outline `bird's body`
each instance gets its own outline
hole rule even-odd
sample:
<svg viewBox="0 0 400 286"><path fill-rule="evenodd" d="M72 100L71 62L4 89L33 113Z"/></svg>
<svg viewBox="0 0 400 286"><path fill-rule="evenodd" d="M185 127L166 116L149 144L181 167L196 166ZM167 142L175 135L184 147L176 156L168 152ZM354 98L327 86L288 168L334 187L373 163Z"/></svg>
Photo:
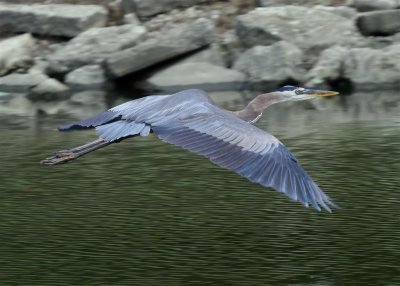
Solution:
<svg viewBox="0 0 400 286"><path fill-rule="evenodd" d="M296 159L278 139L253 125L260 116L265 108L274 103L289 100L301 100L316 95L333 95L337 93L298 88L287 86L276 92L259 95L242 110L235 112L225 110L215 105L205 92L198 90L186 90L175 94L150 96L127 102L87 119L59 127L60 131L90 128L95 128L99 135L100 139L69 150L57 152L54 156L41 162L47 165L54 165L72 160L92 151L133 136L147 136L152 132L162 140L207 157L216 164L224 168L230 169L256 183L273 188L302 203L306 206L310 205L319 210L321 206L330 212L330 206L334 206L330 200L318 187L299 164Z"/></svg>

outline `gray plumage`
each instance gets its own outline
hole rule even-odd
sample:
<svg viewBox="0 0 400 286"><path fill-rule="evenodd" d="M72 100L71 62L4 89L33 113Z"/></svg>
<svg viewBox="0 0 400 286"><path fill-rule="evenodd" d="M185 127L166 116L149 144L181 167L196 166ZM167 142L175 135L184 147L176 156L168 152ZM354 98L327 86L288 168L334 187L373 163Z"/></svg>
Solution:
<svg viewBox="0 0 400 286"><path fill-rule="evenodd" d="M330 199L324 194L300 165L297 160L278 139L253 125L252 121L259 116L263 109L273 103L286 100L283 96L287 91L274 95L275 101L271 101L272 96L257 99L253 100L253 106L235 113L216 106L202 90L186 90L175 94L160 96L152 96L130 101L87 119L59 127L60 131L65 131L86 128L95 128L101 140L69 150L61 152L41 162L45 164L53 165L65 162L97 149L133 136L147 136L151 131L162 140L206 157L219 166L229 169L245 177L251 181L266 186L271 187L306 206L312 205L317 211L322 207L330 212L330 207L334 206ZM263 108L255 108L263 103Z"/></svg>

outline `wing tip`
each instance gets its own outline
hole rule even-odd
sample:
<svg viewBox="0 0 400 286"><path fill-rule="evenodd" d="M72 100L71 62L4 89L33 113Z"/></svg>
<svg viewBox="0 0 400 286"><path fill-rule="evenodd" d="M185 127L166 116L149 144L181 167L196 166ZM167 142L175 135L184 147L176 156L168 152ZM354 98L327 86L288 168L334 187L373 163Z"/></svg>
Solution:
<svg viewBox="0 0 400 286"><path fill-rule="evenodd" d="M88 118L68 124L62 125L58 127L58 130L62 132L65 131L88 129L95 128L95 127L110 123L117 121L121 119L121 115L113 111L108 110Z"/></svg>
<svg viewBox="0 0 400 286"><path fill-rule="evenodd" d="M332 213L334 210L335 209L340 209L340 207L336 204L332 202L330 198L326 196L324 199L316 201L316 203L317 204L313 205L314 209L315 209L320 212L324 210L328 212L328 213ZM322 210L321 208L322 206Z"/></svg>
<svg viewBox="0 0 400 286"><path fill-rule="evenodd" d="M80 125L74 124L67 124L63 125L60 125L57 129L58 131L63 132L68 131L81 129L85 129L92 128L91 126L89 127L85 127Z"/></svg>

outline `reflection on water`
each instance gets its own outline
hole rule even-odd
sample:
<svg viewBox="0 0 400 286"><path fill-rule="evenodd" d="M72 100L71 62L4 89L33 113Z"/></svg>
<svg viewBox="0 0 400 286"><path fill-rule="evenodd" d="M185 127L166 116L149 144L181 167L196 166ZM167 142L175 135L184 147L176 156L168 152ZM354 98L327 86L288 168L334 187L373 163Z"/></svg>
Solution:
<svg viewBox="0 0 400 286"><path fill-rule="evenodd" d="M295 107L277 106L266 113L259 126L276 135L291 149L316 181L341 208L332 214L322 213L307 209L272 190L251 183L235 174L212 165L208 160L161 142L154 137L131 139L99 151L73 163L52 168L39 166L37 162L53 151L83 143L96 137L92 132L58 133L52 130L59 122L47 119L28 125L1 124L0 183L0 285L398 285L400 281L400 218L398 208L400 197L400 149L399 110L396 106L378 115L362 110L356 115L353 109L338 108L327 102L323 111L309 110L302 103Z"/></svg>

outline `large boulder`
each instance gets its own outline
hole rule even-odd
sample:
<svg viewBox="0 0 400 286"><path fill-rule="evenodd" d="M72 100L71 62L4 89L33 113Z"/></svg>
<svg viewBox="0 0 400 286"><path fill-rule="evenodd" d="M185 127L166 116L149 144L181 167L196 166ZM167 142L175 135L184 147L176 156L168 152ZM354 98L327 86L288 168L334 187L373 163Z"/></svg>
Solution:
<svg viewBox="0 0 400 286"><path fill-rule="evenodd" d="M73 37L86 30L93 27L100 27L105 25L107 20L107 12L104 7L96 5L78 5L56 4L39 5L33 4L26 5L14 4L0 3L0 30L12 32L26 32L38 34L57 36Z"/></svg>
<svg viewBox="0 0 400 286"><path fill-rule="evenodd" d="M146 32L144 27L136 25L121 25L123 26L118 26L99 28L93 28L86 31L70 41L64 46L58 49L52 54L48 56L49 65L48 72L57 74L59 73L64 74L70 71L85 65L102 63L110 54L117 53L124 49L134 46L144 39Z"/></svg>
<svg viewBox="0 0 400 286"><path fill-rule="evenodd" d="M392 35L400 32L400 10L387 10L367 12L360 14L357 20L357 25L362 34L366 36L383 36Z"/></svg>
<svg viewBox="0 0 400 286"><path fill-rule="evenodd" d="M133 10L141 17L147 17L155 15L161 13L167 12L180 7L189 7L198 4L202 2L207 2L207 0L123 0L123 5L125 8L125 10Z"/></svg>
<svg viewBox="0 0 400 286"><path fill-rule="evenodd" d="M32 64L33 60L33 53L36 46L35 41L30 34L22 34L24 35L17 36L0 41L0 76L4 75L10 71L21 68L28 68Z"/></svg>
<svg viewBox="0 0 400 286"><path fill-rule="evenodd" d="M304 79L304 71L300 68L303 56L303 52L298 48L292 44L287 42L282 41L269 46L256 46L244 52L237 60L234 64L233 68L246 74L253 88L258 89L273 88L281 84L289 81L302 82Z"/></svg>
<svg viewBox="0 0 400 286"><path fill-rule="evenodd" d="M352 89L357 90L392 89L400 89L400 42L387 47L379 49L365 48L347 48L339 46L335 46L324 51L317 62L307 75L307 86L314 87L327 87L331 83L337 81L339 82L344 81L351 83Z"/></svg>
<svg viewBox="0 0 400 286"><path fill-rule="evenodd" d="M364 12L378 10L395 9L400 6L400 1L396 0L354 0L353 6L359 11Z"/></svg>
<svg viewBox="0 0 400 286"><path fill-rule="evenodd" d="M397 43L380 50L368 48L355 48L350 50L343 61L343 77L350 79L356 90L365 90L390 88L400 90L400 43Z"/></svg>
<svg viewBox="0 0 400 286"><path fill-rule="evenodd" d="M158 90L172 93L180 90L192 88L199 88L208 91L229 91L242 89L245 79L245 75L238 71L229 69L209 63L203 62L186 62L180 64L174 65L157 73L148 79L148 83L150 83L152 87Z"/></svg>
<svg viewBox="0 0 400 286"><path fill-rule="evenodd" d="M326 86L330 83L340 78L342 74L342 69L343 63L348 53L348 49L340 46L334 46L327 49L322 52L317 62L313 67L307 74L307 81L306 86L311 87L319 87L321 88Z"/></svg>
<svg viewBox="0 0 400 286"><path fill-rule="evenodd" d="M214 36L214 28L211 21L204 19L199 19L191 23L179 25L173 29L161 32L158 37L150 39L132 48L126 49L120 52L109 55L105 63L110 76L115 77L120 77L140 70L151 66L155 64L201 48L211 43Z"/></svg>
<svg viewBox="0 0 400 286"><path fill-rule="evenodd" d="M336 44L345 45L352 45L356 44L360 41L361 37L357 30L352 19L346 18L334 13L315 7L311 8L296 6L284 6L282 7L258 8L246 14L237 17L238 21L236 31L241 42L244 46L249 47L257 45L269 45L278 41L284 40L292 43L303 49L307 50L311 49L315 50L327 48Z"/></svg>

